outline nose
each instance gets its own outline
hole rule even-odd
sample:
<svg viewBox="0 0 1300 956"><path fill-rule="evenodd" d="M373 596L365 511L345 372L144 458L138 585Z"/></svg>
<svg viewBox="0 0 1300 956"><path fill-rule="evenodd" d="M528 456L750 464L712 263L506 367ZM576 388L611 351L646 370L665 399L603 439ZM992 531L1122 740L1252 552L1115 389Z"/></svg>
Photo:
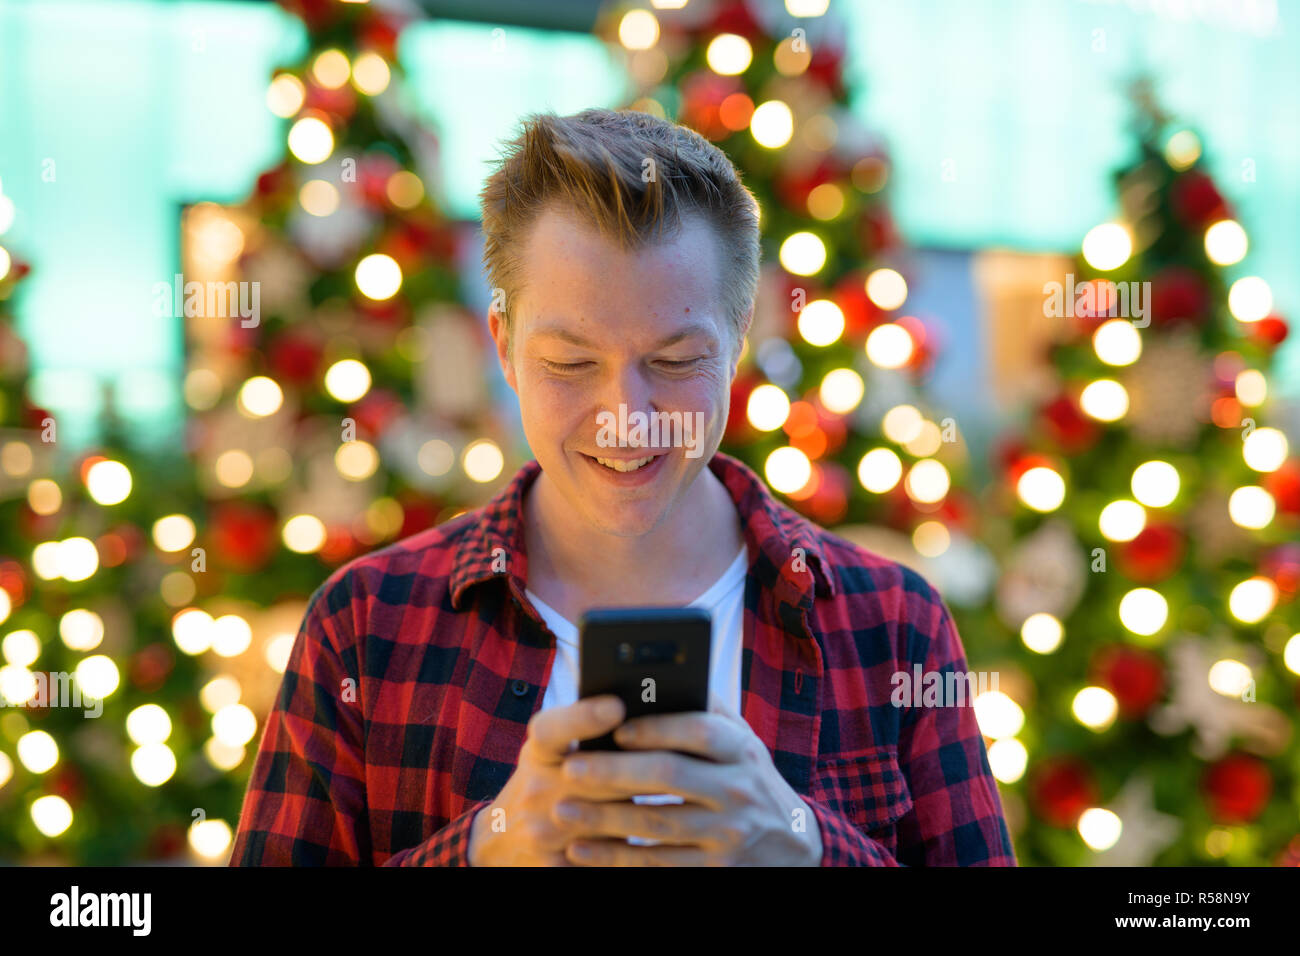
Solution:
<svg viewBox="0 0 1300 956"><path fill-rule="evenodd" d="M638 362L623 362L612 368L603 397L603 408L611 412L619 422L619 444L640 446L649 442L630 432L629 422L634 425L633 413L641 412L648 420L655 409L652 384Z"/></svg>

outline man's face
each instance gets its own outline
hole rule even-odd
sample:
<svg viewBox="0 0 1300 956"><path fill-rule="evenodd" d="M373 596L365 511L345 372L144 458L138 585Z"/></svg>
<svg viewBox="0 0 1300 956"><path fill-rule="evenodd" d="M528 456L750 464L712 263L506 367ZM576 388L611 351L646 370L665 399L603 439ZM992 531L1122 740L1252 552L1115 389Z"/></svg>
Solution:
<svg viewBox="0 0 1300 956"><path fill-rule="evenodd" d="M718 240L703 221L690 217L675 239L628 254L566 210L552 206L535 223L522 254L522 289L513 309L513 362L506 359L505 327L494 311L489 318L506 379L519 396L525 437L544 472L578 519L607 534L641 536L656 527L670 512L716 451L725 427L739 344L721 308ZM645 447L623 444L635 439L636 411L649 423L656 413L679 413L682 429L661 427L657 439L647 427ZM625 466L653 455L652 462L622 473L596 461L616 459ZM619 430L620 404L630 428Z"/></svg>

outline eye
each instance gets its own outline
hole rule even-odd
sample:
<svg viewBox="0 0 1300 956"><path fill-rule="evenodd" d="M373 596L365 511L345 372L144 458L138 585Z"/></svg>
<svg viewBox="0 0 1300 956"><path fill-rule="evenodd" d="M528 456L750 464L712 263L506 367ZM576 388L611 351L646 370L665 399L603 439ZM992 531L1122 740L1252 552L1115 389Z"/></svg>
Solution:
<svg viewBox="0 0 1300 956"><path fill-rule="evenodd" d="M663 360L659 364L675 369L685 369L698 364L701 360L699 357L685 360Z"/></svg>
<svg viewBox="0 0 1300 956"><path fill-rule="evenodd" d="M542 364L549 370L563 373L575 371L591 364L590 362L566 363L556 363L545 359L541 359Z"/></svg>

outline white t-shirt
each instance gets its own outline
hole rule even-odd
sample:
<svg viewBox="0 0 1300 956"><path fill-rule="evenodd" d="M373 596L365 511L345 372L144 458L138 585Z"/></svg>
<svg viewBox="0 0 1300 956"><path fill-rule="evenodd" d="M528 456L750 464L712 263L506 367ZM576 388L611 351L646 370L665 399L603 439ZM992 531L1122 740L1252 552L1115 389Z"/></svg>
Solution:
<svg viewBox="0 0 1300 956"><path fill-rule="evenodd" d="M740 714L744 595L748 564L747 546L743 546L733 562L717 581L688 605L708 609L712 618L709 678L709 689L734 713ZM578 631L575 625L560 615L530 590L524 591L557 639L557 650L541 709L574 704L577 699L577 679L579 663ZM640 804L683 803L679 796L666 794L633 795L633 802ZM654 845L657 841L628 836L629 844L641 846Z"/></svg>
<svg viewBox="0 0 1300 956"><path fill-rule="evenodd" d="M689 606L706 608L712 615L709 688L735 713L740 713L744 586L748 565L746 547L742 548L728 569ZM565 619L527 588L526 594L557 638L557 651L541 710L576 703L579 660L578 632L576 625Z"/></svg>

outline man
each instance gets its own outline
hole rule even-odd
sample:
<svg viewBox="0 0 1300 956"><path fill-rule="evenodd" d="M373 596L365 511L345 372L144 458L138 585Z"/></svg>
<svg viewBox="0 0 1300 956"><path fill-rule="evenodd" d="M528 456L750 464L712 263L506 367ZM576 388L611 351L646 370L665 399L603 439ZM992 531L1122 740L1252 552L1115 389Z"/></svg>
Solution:
<svg viewBox="0 0 1300 956"><path fill-rule="evenodd" d="M970 707L894 707L892 674L965 672L964 650L940 597L920 576L817 527L778 503L745 465L717 451L758 282L758 206L725 155L695 133L647 114L590 109L571 117L531 116L483 190L484 258L496 296L488 318L505 377L519 397L525 435L535 456L490 504L336 570L313 596L256 759L230 864L495 865L1015 865L1015 860L980 732ZM708 607L714 619L710 712L624 720L616 697L576 701L576 620L587 607L692 604ZM615 442L600 423L637 414L676 416L684 426L654 445L620 427ZM574 753L575 742L615 729L625 752Z"/></svg>

